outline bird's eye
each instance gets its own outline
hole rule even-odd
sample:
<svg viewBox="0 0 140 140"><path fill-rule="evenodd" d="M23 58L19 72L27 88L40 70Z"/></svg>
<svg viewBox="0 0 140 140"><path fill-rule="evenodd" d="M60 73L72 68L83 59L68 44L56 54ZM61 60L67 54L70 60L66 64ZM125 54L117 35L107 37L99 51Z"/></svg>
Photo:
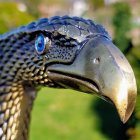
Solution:
<svg viewBox="0 0 140 140"><path fill-rule="evenodd" d="M35 49L38 54L42 54L46 52L50 46L51 44L51 42L49 38L44 36L44 35L41 34L36 38L35 43Z"/></svg>

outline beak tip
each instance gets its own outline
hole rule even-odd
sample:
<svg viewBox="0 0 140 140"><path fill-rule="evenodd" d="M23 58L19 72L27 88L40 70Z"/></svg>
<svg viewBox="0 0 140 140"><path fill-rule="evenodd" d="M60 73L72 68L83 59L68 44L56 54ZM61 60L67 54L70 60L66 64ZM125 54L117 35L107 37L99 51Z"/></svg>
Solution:
<svg viewBox="0 0 140 140"><path fill-rule="evenodd" d="M124 125L127 121L128 120L126 120L121 121L123 122Z"/></svg>
<svg viewBox="0 0 140 140"><path fill-rule="evenodd" d="M131 102L130 99L127 105L126 110L125 108L121 108L122 111L119 111L119 108L118 111L119 115L122 122L125 123L126 123L131 116L134 110L135 105L136 101L134 97L131 97Z"/></svg>
<svg viewBox="0 0 140 140"><path fill-rule="evenodd" d="M131 116L123 116L125 117L121 117L121 120L124 125L128 120L130 117Z"/></svg>

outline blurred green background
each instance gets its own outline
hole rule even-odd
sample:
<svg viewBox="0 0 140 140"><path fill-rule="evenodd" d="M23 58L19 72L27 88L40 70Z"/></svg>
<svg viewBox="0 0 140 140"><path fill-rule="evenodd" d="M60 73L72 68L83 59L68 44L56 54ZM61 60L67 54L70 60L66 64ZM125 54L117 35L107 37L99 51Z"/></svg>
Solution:
<svg viewBox="0 0 140 140"><path fill-rule="evenodd" d="M42 17L48 17L56 15L64 15L81 16L92 19L104 25L109 32L113 39L115 43L124 53L133 67L137 79L138 91L138 95L136 107L134 112L132 116L129 121L125 124L121 123L115 110L113 106L99 99L95 96L90 95L78 92L71 90L65 90L46 88L42 88L39 92L37 99L35 102L32 114L32 119L30 128L30 140L87 140L133 140L140 140L140 71L140 4L140 0L80 0L15 0L11 0L3 1L5 0L0 0L0 32L1 34L14 28L18 26L26 24L32 21Z"/></svg>

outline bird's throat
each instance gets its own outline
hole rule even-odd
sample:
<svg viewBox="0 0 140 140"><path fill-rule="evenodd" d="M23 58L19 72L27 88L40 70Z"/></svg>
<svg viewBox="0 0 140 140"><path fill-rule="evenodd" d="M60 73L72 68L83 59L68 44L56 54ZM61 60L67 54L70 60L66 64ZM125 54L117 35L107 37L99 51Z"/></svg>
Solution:
<svg viewBox="0 0 140 140"><path fill-rule="evenodd" d="M30 88L24 89L23 90L23 86L20 84L13 84L13 86L11 87L3 87L3 93L1 90L0 95L0 126L1 124L0 131L0 139L9 140L28 140L28 130L30 119L30 115L34 98L36 96L31 96L30 94L26 94L27 91L32 92Z"/></svg>

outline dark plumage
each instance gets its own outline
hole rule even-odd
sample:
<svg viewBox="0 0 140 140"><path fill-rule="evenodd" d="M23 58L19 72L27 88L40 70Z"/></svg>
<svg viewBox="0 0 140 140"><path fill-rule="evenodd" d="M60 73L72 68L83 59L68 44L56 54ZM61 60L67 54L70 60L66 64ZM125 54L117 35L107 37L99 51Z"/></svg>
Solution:
<svg viewBox="0 0 140 140"><path fill-rule="evenodd" d="M113 44L109 35L101 25L97 24L92 21L77 17L72 17L66 16L60 17L56 16L48 19L46 18L31 23L26 26L22 26L0 36L0 140L28 140L28 128L30 120L30 114L33 102L36 96L36 87L40 85L43 86L66 88L71 88L88 93L94 93L114 103L123 122L125 122L130 116L134 108L136 93L136 84L132 69L123 55Z"/></svg>

